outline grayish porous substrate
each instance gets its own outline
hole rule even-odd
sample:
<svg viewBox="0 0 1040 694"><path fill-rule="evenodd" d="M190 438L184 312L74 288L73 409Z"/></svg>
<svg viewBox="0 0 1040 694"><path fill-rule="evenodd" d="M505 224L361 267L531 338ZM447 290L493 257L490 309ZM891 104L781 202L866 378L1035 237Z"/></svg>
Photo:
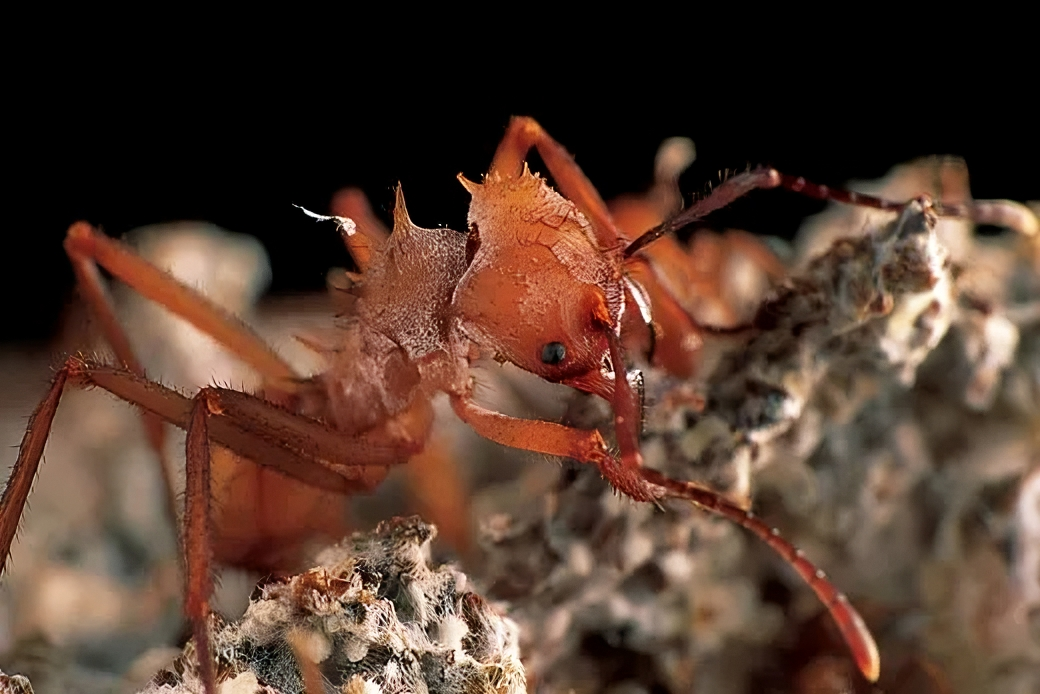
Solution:
<svg viewBox="0 0 1040 694"><path fill-rule="evenodd" d="M240 621L229 624L213 623L221 693L297 694L304 691L300 659L316 664L327 690L350 694L459 693L482 694L511 694L525 690L524 671L519 659L516 625L469 588L466 576L450 566L431 566L428 546L436 531L415 517L382 523L373 534L357 534L320 554L317 567L288 579L263 586ZM200 692L194 649L190 644L184 655L154 678L146 694L175 694Z"/></svg>
<svg viewBox="0 0 1040 694"><path fill-rule="evenodd" d="M26 677L19 675L9 676L0 671L0 694L33 694L33 690L29 681Z"/></svg>

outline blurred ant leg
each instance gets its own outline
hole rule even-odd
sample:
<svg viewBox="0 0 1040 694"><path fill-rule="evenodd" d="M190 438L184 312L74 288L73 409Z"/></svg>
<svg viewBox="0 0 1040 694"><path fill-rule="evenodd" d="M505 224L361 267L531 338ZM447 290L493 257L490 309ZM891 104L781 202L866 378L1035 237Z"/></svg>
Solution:
<svg viewBox="0 0 1040 694"><path fill-rule="evenodd" d="M518 419L481 407L462 395L450 395L451 403L456 415L481 436L497 443L514 448L567 458L596 465L602 474L617 490L638 501L650 501L657 498L657 493L643 480L638 469L624 465L609 452L599 431L577 429L546 421Z"/></svg>
<svg viewBox="0 0 1040 694"><path fill-rule="evenodd" d="M306 550L316 542L333 542L350 533L344 494L320 489L239 456L224 447L211 448L211 494L220 503L215 505L212 522L217 530L213 543L214 559L217 563L254 571L263 575L295 570L307 556Z"/></svg>
<svg viewBox="0 0 1040 694"><path fill-rule="evenodd" d="M644 468L642 474L647 483L664 489L658 496L688 500L703 509L724 517L744 527L762 540L786 561L812 589L831 614L850 649L861 672L870 682L875 682L879 675L880 661L876 643L858 612L827 578L825 573L806 559L803 553L780 535L778 530L769 526L756 517L752 512L746 511L717 493L690 482L683 482L671 479L652 469Z"/></svg>
<svg viewBox="0 0 1040 694"><path fill-rule="evenodd" d="M68 251L69 256L80 292L89 310L100 323L103 336L112 348L120 362L129 370L140 376L144 376L144 370L133 351L128 338L117 318L110 293L93 260L73 251ZM178 516L175 506L176 486L173 464L165 453L165 430L161 419L152 413L142 411L141 416L149 444L159 459L166 491L165 496L168 517L176 528Z"/></svg>
<svg viewBox="0 0 1040 694"><path fill-rule="evenodd" d="M372 252L384 245L390 233L386 226L375 216L366 195L361 190L354 188L345 188L335 194L330 206L332 215L352 219L356 225L356 233L342 232L343 240L362 273L370 266Z"/></svg>
<svg viewBox="0 0 1040 694"><path fill-rule="evenodd" d="M215 305L207 298L141 258L124 244L102 234L85 222L77 222L69 228L64 246L75 267L94 266L98 264L142 295L181 317L211 337L261 374L266 380L292 392L294 382L298 377L291 367L265 343L240 319ZM119 328L117 323L106 328Z"/></svg>
<svg viewBox="0 0 1040 694"><path fill-rule="evenodd" d="M775 284L787 277L787 270L781 261L760 239L749 233L730 229L721 236L713 233L696 233L690 243L687 254L694 264L708 266L709 270L702 275L703 280L697 293L714 314L710 324L692 317L690 318L702 333L718 335L738 335L746 333L754 328L750 323L739 323L741 319L725 290L728 276L732 269L731 261L734 256L741 256L759 270L771 284ZM701 261L706 257L711 258L712 262ZM746 320L754 316L744 316Z"/></svg>
<svg viewBox="0 0 1040 694"><path fill-rule="evenodd" d="M437 526L441 534L456 551L464 556L472 547L472 538L468 489L453 458L451 448L443 438L435 437L428 441L423 451L411 458L405 469L409 491L415 500L422 514Z"/></svg>
<svg viewBox="0 0 1040 694"><path fill-rule="evenodd" d="M970 204L970 217L975 223L1006 227L1034 240L1040 242L1040 220L1029 207L1017 202L1006 200L977 200Z"/></svg>
<svg viewBox="0 0 1040 694"><path fill-rule="evenodd" d="M310 645L309 632L304 628L292 627L285 636L291 647L299 669L304 688L304 694L325 694L324 679L319 666L313 656L313 649Z"/></svg>
<svg viewBox="0 0 1040 694"><path fill-rule="evenodd" d="M784 279L787 275L787 269L781 261L767 245L759 238L752 234L736 230L726 231L723 241L726 253L738 252L746 256L752 263L763 271L769 279L775 282Z"/></svg>
<svg viewBox="0 0 1040 694"><path fill-rule="evenodd" d="M615 223L627 238L631 239L656 226L682 208L683 200L679 183L680 176L696 158L694 143L690 139L682 137L671 137L661 143L655 156L654 169L654 181L650 189L642 194L620 196L608 202L608 208Z"/></svg>
<svg viewBox="0 0 1040 694"><path fill-rule="evenodd" d="M601 249L613 249L626 238L617 227L603 199L569 152L546 132L537 121L529 117L513 117L496 151L488 174L515 178L521 175L528 151L534 146L554 178L561 193L578 207L591 222Z"/></svg>

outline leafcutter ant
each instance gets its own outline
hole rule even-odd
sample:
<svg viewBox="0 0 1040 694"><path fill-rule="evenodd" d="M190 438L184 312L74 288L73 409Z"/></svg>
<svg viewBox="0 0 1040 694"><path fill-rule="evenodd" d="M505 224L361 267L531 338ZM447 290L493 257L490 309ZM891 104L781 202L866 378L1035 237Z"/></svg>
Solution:
<svg viewBox="0 0 1040 694"><path fill-rule="evenodd" d="M699 202L633 239L621 230L605 203L568 153L531 118L514 118L482 183L459 179L471 195L468 233L414 226L398 188L392 234L387 234L362 211L338 220L345 242L362 272L353 279L354 313L331 342L314 346L326 355L328 370L303 379L239 320L82 221L70 227L65 243L81 291L122 365L110 366L77 356L68 358L33 414L0 505L0 569L5 563L65 385L102 388L142 409L152 445L160 451L164 421L186 429L186 497L183 527L187 616L191 622L206 692L216 691L208 628L212 556L229 565L276 566L277 552L312 529L319 497L360 493L376 487L395 464L436 465L439 452L430 450L433 396L445 392L456 415L482 436L504 445L593 464L618 491L639 502L679 498L735 521L765 541L805 579L834 617L863 675L872 681L878 677L879 657L871 634L844 596L794 547L751 513L706 488L666 477L642 466L638 432L642 409L638 373L627 371L625 353L655 341L654 321L667 327L655 348L659 364L682 376L697 368L683 338L703 328L685 316L682 299L666 281L673 240L650 245L756 188L786 187L823 198L898 210L900 205L814 186L763 167L732 177ZM205 387L191 398L146 379L113 310L98 266L207 333L263 376L265 386L255 395L217 387ZM553 422L516 419L486 409L474 402L470 363L483 355L506 361L538 376L607 399L614 413L617 453L597 431L573 429ZM250 465L250 485L222 501L219 518L211 508L211 465ZM542 157L561 192L530 172L524 159L533 146ZM300 502L289 515L269 519L273 501L294 494ZM984 214L979 205L960 213Z"/></svg>

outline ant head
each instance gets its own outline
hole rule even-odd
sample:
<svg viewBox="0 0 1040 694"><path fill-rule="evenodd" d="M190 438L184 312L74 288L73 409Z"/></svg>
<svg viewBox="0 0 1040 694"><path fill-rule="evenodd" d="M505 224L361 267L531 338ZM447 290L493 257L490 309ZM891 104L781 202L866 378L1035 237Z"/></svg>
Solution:
<svg viewBox="0 0 1040 694"><path fill-rule="evenodd" d="M562 383L609 398L613 393L613 376L610 355L609 333L617 326L623 291L619 267L597 247L590 226L575 206L525 169L520 178L489 176L482 185L459 178L473 197L469 212L468 267L453 296L453 305L465 333L483 349L547 380Z"/></svg>

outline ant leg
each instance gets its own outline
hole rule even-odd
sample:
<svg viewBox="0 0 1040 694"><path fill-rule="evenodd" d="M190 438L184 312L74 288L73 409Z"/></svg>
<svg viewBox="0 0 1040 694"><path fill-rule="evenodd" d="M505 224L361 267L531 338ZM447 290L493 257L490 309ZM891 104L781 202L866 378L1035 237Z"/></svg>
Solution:
<svg viewBox="0 0 1040 694"><path fill-rule="evenodd" d="M57 373L47 394L31 415L26 431L20 446L18 456L0 500L0 575L2 575L9 555L11 546L40 463L44 447L49 434L52 422L69 374L69 367L65 366Z"/></svg>
<svg viewBox="0 0 1040 694"><path fill-rule="evenodd" d="M194 626L203 680L212 683L212 670L207 675L205 658L209 607L211 542L210 521L210 442L215 442L272 469L316 487L345 494L369 490L385 476L387 466L405 460L410 452L374 437L345 437L317 421L286 411L258 398L226 389L205 388L193 399L122 369L94 364L72 356L56 375L50 389L32 415L9 480L0 501L0 573L6 564L13 539L39 466L55 412L66 385L101 388L188 431L187 444L185 528L186 611Z"/></svg>
<svg viewBox="0 0 1040 694"><path fill-rule="evenodd" d="M185 530L186 611L194 626L201 674L209 692L213 692L212 660L207 661L209 598L211 592L210 445L214 442L258 463L314 487L345 494L369 490L385 477L387 466L406 460L415 450L374 436L346 437L322 423L290 412L256 397L226 389L205 388L193 399L140 377L129 371L95 364L72 356L56 374L50 389L31 417L12 472L0 500L0 574L7 562L14 537L40 462L58 404L66 386L101 388L187 431Z"/></svg>
<svg viewBox="0 0 1040 694"><path fill-rule="evenodd" d="M814 198L895 211L903 209L906 203L897 203L870 196L814 184L802 178L783 174L771 168L759 167L751 171L734 176L722 182L708 196L696 201L673 218L648 231L631 243L623 253L627 259L649 244L664 235L678 230L729 204L756 189L768 189L780 187Z"/></svg>
<svg viewBox="0 0 1040 694"><path fill-rule="evenodd" d="M760 273L759 278L773 285L787 277L787 270L779 259L761 240L746 232L730 230L721 235L706 231L697 232L690 241L686 254L689 264L699 270L698 281L689 283L691 290L682 295L686 306L694 317L693 322L702 333L721 335L746 333L754 326L740 322L742 315L745 322L754 316L746 314L751 306L734 303L734 298L747 299L752 298L747 296L733 296L729 290L734 287L728 283L732 272L734 257L742 257ZM656 260L660 253L660 243L647 252ZM757 296L753 306L763 297ZM698 316L711 316L704 320Z"/></svg>
<svg viewBox="0 0 1040 694"><path fill-rule="evenodd" d="M469 500L459 469L454 463L447 441L436 437L428 441L424 450L411 458L405 469L409 491L423 514L437 526L441 534L455 550L464 555L471 549L472 539Z"/></svg>
<svg viewBox="0 0 1040 694"><path fill-rule="evenodd" d="M317 448L329 443L335 444L338 437L319 422L286 412L262 400L234 391L216 388L204 388L193 398L187 424L185 507L182 541L185 560L185 613L192 625L199 676L207 694L215 694L215 664L210 638L210 600L213 590L212 570L213 540L211 497L211 444L216 441L226 444L237 438L236 452L250 455L256 461L272 464L272 457L261 457L248 440L252 438L264 446L271 446L270 432L278 432L274 445L300 451L301 437L309 439L317 433ZM369 487L382 477L378 474L369 480L363 478L343 479L354 491ZM278 465L279 470L310 483L318 481L311 474L299 475L312 466L305 463L301 469L288 470ZM312 678L316 671L311 661L305 660L301 665ZM342 450L333 460L345 461L354 460L355 456L346 457ZM185 404L176 402L178 414L182 415ZM155 385L131 380L129 385ZM308 691L321 691L313 689L313 682L308 682ZM325 428L323 436L316 428ZM312 460L327 465L323 460ZM110 371L106 375L119 375Z"/></svg>
<svg viewBox="0 0 1040 694"><path fill-rule="evenodd" d="M265 379L291 391L297 375L290 366L257 336L244 322L215 305L205 297L138 256L127 245L103 235L85 222L77 222L70 227L65 242L65 248L79 276L81 268L90 270L84 272L89 300L101 318L108 339L114 340L113 346L126 341L118 325L104 296L96 287L101 285L96 265L100 265L142 295L170 310L213 338L260 373Z"/></svg>
<svg viewBox="0 0 1040 694"><path fill-rule="evenodd" d="M216 694L215 663L210 637L210 600L213 590L213 537L211 497L211 439L209 426L212 420L223 418L228 414L227 401L220 389L204 388L193 399L187 428L186 455L185 511L182 540L185 563L185 614L192 626L198 672L206 694ZM308 692L320 692L320 672L312 660L302 656L300 664L305 676Z"/></svg>
<svg viewBox="0 0 1040 694"><path fill-rule="evenodd" d="M1040 220L1029 207L1017 202L1006 200L977 200L970 204L970 217L975 223L1006 227L1016 231L1024 236L1040 241Z"/></svg>
<svg viewBox="0 0 1040 694"><path fill-rule="evenodd" d="M662 142L656 154L654 162L654 182L646 193L622 195L608 202L608 208L616 224L629 239L634 238L680 211L684 202L678 181L681 175L695 159L696 151L692 140L682 137L672 137Z"/></svg>
<svg viewBox="0 0 1040 694"><path fill-rule="evenodd" d="M450 395L451 404L457 416L483 437L503 445L553 456L569 458L596 465L607 480L619 491L638 501L650 501L658 497L659 493L646 484L636 468L624 465L608 451L606 444L598 431L576 429L551 422L515 418L483 408L462 395Z"/></svg>
<svg viewBox="0 0 1040 694"><path fill-rule="evenodd" d="M208 416L218 410L208 396L209 390L203 389L194 400L187 429L186 457L185 509L182 540L185 563L185 593L184 612L192 626L198 672L206 694L215 694L215 665L210 642L210 608L209 601L213 591L212 565L211 489L210 474L210 440L208 430Z"/></svg>
<svg viewBox="0 0 1040 694"><path fill-rule="evenodd" d="M630 470L642 468L642 457L640 452L639 441L643 408L642 393L637 394L629 382L620 339L609 325L603 325L603 330L608 342L611 362L614 370L614 398L611 404L614 415L615 435L624 467Z"/></svg>
<svg viewBox="0 0 1040 694"><path fill-rule="evenodd" d="M330 206L332 215L352 219L355 223L357 233L343 233L343 240L362 273L369 267L373 251L381 248L389 237L390 233L384 224L374 214L366 195L361 190L354 188L345 188L335 194Z"/></svg>
<svg viewBox="0 0 1040 694"><path fill-rule="evenodd" d="M127 336L116 316L113 302L110 293L93 260L72 249L68 253L80 292L90 311L99 322L104 337L114 351L117 358L129 370L140 376L144 377L144 369L134 353ZM165 446L165 430L161 419L151 413L142 412L141 416L149 443L159 460L166 489L165 500L168 516L175 527L178 517L174 503L176 486L173 465L166 455Z"/></svg>
<svg viewBox="0 0 1040 694"><path fill-rule="evenodd" d="M731 230L726 232L723 241L726 253L731 253L735 251L744 255L756 266L760 268L769 279L775 282L782 280L787 276L787 269L776 255L755 235L740 230Z"/></svg>
<svg viewBox="0 0 1040 694"><path fill-rule="evenodd" d="M645 233L630 244L624 251L624 256L628 258L663 235L680 229L731 203L738 198L758 188L766 189L780 187L816 199L899 212L910 202L899 203L868 195L812 183L803 178L780 173L773 168L761 167L725 180L707 196L696 202L671 219ZM981 224L994 224L1009 227L1028 237L1040 237L1040 219L1026 206L1016 202L1004 200L981 200L963 204L932 204L938 215L966 218Z"/></svg>
<svg viewBox="0 0 1040 694"><path fill-rule="evenodd" d="M320 421L288 411L258 397L230 389L210 387L204 389L215 415L208 423L210 439L243 457L314 487L344 494L367 490L372 486L366 469L381 468L403 462L417 449L381 439L378 432L357 436L346 436ZM87 387L100 387L120 398L156 414L172 424L186 430L190 419L192 398L123 370L71 358L68 363L75 381Z"/></svg>
<svg viewBox="0 0 1040 694"><path fill-rule="evenodd" d="M578 207L591 222L601 249L613 249L626 238L617 227L604 201L594 186L585 175L570 153L547 133L537 121L529 117L513 117L495 153L489 173L514 178L521 176L527 152L533 147L537 150L554 178L561 193Z"/></svg>

